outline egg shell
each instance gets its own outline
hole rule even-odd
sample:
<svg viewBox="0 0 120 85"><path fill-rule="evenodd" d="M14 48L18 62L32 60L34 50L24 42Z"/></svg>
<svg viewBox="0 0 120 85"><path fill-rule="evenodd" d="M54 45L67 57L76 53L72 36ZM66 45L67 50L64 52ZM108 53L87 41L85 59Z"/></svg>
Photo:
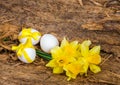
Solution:
<svg viewBox="0 0 120 85"><path fill-rule="evenodd" d="M22 56L18 56L18 59L21 61L25 63L31 63L35 60L36 54L36 53L35 49L31 48L26 48L24 49L27 54L32 61L30 62L26 60L24 55L22 53Z"/></svg>
<svg viewBox="0 0 120 85"><path fill-rule="evenodd" d="M54 47L59 45L59 41L58 40L54 35L50 34L45 34L41 37L40 41L40 45L42 50L47 53L50 53L51 49L54 48Z"/></svg>
<svg viewBox="0 0 120 85"><path fill-rule="evenodd" d="M39 43L40 39L41 36L37 36L38 40L36 40L32 38L32 44L35 45L38 43ZM19 40L21 43L26 43L26 42L28 38L29 37L26 37ZM37 30L33 29L32 28L31 32L39 32ZM22 32L20 32L18 36L21 36Z"/></svg>

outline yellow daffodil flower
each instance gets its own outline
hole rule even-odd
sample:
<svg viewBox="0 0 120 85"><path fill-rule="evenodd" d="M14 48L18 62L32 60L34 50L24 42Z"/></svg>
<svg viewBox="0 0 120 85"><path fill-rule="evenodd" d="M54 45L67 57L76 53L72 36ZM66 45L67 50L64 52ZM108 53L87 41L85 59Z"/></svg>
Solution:
<svg viewBox="0 0 120 85"><path fill-rule="evenodd" d="M69 64L64 66L63 68L66 72L66 75L68 76L68 80L67 78L68 82L71 78L75 79L80 72L81 68L82 65L77 61L76 61L74 62L73 62Z"/></svg>
<svg viewBox="0 0 120 85"><path fill-rule="evenodd" d="M70 43L64 38L62 42L61 41L61 46L59 46L61 47L57 46L51 50L52 57L52 61L51 59L50 62L45 66L50 67L54 68L53 69L53 73L60 74L58 73L63 73L63 67L68 64L72 62L76 61L76 58L75 58L77 54L76 53L77 50L76 50L78 46L78 42L76 41L74 41Z"/></svg>
<svg viewBox="0 0 120 85"><path fill-rule="evenodd" d="M88 67L91 67L90 68L90 70L95 73L99 73L97 72L101 71L99 66L96 65L100 64L101 60L101 56L99 55L100 51L100 46L96 46L91 49L89 49L89 47L91 43L91 41L89 40L84 41L81 45L81 48L80 48L82 56L83 56L83 60L87 62L84 64L88 63L88 65L89 66L86 65L82 66L86 69L84 73L88 73L87 72ZM80 59L80 61L81 61L81 60Z"/></svg>

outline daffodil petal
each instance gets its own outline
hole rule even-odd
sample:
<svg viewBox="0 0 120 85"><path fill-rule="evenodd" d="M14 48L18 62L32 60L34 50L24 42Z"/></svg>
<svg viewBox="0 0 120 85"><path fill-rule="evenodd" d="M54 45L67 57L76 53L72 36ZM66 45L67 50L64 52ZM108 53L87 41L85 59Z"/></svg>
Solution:
<svg viewBox="0 0 120 85"><path fill-rule="evenodd" d="M59 65L57 64L55 59L53 59L49 61L46 65L48 67L53 67L51 68L56 67Z"/></svg>
<svg viewBox="0 0 120 85"><path fill-rule="evenodd" d="M91 43L91 41L89 40L84 41L81 45L81 54L85 57L87 57L89 53L89 47Z"/></svg>
<svg viewBox="0 0 120 85"><path fill-rule="evenodd" d="M74 41L70 43L71 46L76 49L78 46L78 41Z"/></svg>
<svg viewBox="0 0 120 85"><path fill-rule="evenodd" d="M83 74L87 75L87 73L89 65L90 64L86 63L82 66L84 67L81 67L80 73L85 73Z"/></svg>
<svg viewBox="0 0 120 85"><path fill-rule="evenodd" d="M87 59L89 63L95 64L99 64L101 61L101 56L97 54L90 54L88 58Z"/></svg>
<svg viewBox="0 0 120 85"><path fill-rule="evenodd" d="M70 43L66 40L65 36L61 43L61 48L65 48L63 47L69 44Z"/></svg>
<svg viewBox="0 0 120 85"><path fill-rule="evenodd" d="M59 49L61 48L57 46L52 49L51 50L52 57L53 59L59 57L62 53L61 49Z"/></svg>
<svg viewBox="0 0 120 85"><path fill-rule="evenodd" d="M71 77L69 77L68 76L67 81L70 81L71 79Z"/></svg>
<svg viewBox="0 0 120 85"><path fill-rule="evenodd" d="M93 73L97 73L101 71L101 68L99 66L92 64L90 64L90 69Z"/></svg>
<svg viewBox="0 0 120 85"><path fill-rule="evenodd" d="M53 69L53 73L58 74L63 73L63 68L61 67L56 67L54 68Z"/></svg>
<svg viewBox="0 0 120 85"><path fill-rule="evenodd" d="M77 75L72 73L73 72L67 71L66 72L66 76L68 76L67 82L68 81L72 78L73 79L75 79Z"/></svg>
<svg viewBox="0 0 120 85"><path fill-rule="evenodd" d="M92 48L89 52L92 54L99 54L100 52L100 46L96 46Z"/></svg>
<svg viewBox="0 0 120 85"><path fill-rule="evenodd" d="M80 57L78 60L79 64L81 65L80 74L81 75L85 74L86 75L87 75L87 71L88 71L89 64L85 57Z"/></svg>

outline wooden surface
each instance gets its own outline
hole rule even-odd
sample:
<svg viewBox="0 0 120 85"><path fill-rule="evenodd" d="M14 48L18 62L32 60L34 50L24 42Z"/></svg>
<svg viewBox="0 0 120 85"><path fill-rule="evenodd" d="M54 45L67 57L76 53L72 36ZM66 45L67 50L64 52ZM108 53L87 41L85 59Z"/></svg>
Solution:
<svg viewBox="0 0 120 85"><path fill-rule="evenodd" d="M0 0L0 55L0 84L3 85L83 85L118 85L120 82L120 28L120 1L118 0L83 0L83 6L78 2L81 0L33 0ZM79 40L77 41L82 42L84 40L89 39L93 42L92 46L97 45L101 45L101 50L102 62L100 66L102 68L102 72L95 74L89 72L87 77L82 76L78 76L75 80L72 80L69 82L66 81L67 77L64 76L66 75L58 75L52 74L52 70L49 68L45 67L45 65L48 61L42 59L38 57L36 59L32 64L24 64L18 60L14 52L11 51L10 48L13 44L18 44L17 37L16 37L22 28L23 27L32 27L38 30L43 34L48 33L54 34L59 40L60 41L64 38L62 37L67 37L70 41L75 40ZM3 39L8 39L8 41L3 41ZM39 48L39 45L35 46Z"/></svg>

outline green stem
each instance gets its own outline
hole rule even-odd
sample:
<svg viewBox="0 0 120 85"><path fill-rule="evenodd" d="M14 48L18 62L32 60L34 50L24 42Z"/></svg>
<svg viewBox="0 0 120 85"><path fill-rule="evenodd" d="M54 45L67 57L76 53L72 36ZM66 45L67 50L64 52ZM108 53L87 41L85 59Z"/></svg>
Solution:
<svg viewBox="0 0 120 85"><path fill-rule="evenodd" d="M42 54L50 56L50 54L46 53L36 49L36 52Z"/></svg>
<svg viewBox="0 0 120 85"><path fill-rule="evenodd" d="M36 54L42 58L46 59L47 60L51 60L52 58L50 54L46 53L36 49Z"/></svg>

